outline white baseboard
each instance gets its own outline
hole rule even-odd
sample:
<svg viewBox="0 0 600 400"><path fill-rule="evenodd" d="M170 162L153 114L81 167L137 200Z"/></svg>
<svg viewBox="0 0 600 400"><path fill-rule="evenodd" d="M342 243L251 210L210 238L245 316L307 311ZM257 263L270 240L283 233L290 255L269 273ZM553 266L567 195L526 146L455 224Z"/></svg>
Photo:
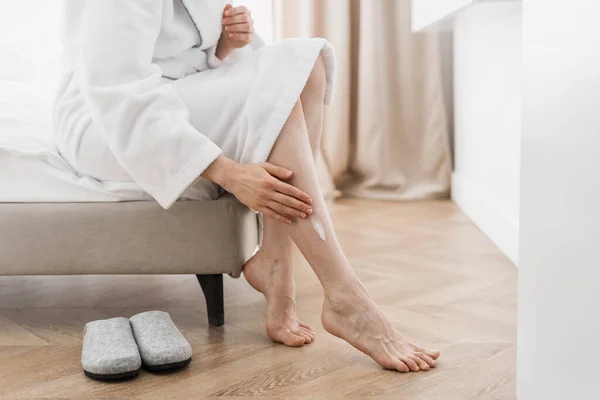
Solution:
<svg viewBox="0 0 600 400"><path fill-rule="evenodd" d="M476 186L456 173L452 173L452 200L507 257L516 265L518 265L519 235L518 219L507 214L499 205Z"/></svg>

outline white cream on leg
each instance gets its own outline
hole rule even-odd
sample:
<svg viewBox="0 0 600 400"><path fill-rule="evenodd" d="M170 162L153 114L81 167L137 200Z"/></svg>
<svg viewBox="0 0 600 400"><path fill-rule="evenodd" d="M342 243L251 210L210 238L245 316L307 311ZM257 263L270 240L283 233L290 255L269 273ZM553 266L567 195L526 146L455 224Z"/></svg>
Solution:
<svg viewBox="0 0 600 400"><path fill-rule="evenodd" d="M326 239L326 235L324 226L322 222L318 216L315 215L310 217L311 223L313 228L321 240L325 241Z"/></svg>

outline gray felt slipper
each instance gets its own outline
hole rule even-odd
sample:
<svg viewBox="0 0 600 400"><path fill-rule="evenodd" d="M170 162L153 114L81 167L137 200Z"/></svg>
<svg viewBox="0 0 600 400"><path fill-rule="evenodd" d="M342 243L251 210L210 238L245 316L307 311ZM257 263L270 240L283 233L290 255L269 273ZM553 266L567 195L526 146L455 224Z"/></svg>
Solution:
<svg viewBox="0 0 600 400"><path fill-rule="evenodd" d="M191 360L192 354L192 350L191 346L176 327L168 313L161 311L149 311L135 315L130 318L131 327L141 355L144 368L150 371L155 371L180 368L185 367Z"/></svg>
<svg viewBox="0 0 600 400"><path fill-rule="evenodd" d="M130 378L136 376L139 372L142 362L128 319L120 317L110 319L93 321L86 324L84 333L81 364L87 376L94 379L111 380Z"/></svg>

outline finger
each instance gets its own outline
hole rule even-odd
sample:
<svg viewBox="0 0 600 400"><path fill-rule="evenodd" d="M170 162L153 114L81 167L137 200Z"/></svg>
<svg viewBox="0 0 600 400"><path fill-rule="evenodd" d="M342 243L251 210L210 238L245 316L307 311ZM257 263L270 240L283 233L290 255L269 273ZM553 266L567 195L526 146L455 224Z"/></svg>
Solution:
<svg viewBox="0 0 600 400"><path fill-rule="evenodd" d="M231 8L225 11L225 15L228 16L233 16L241 14L244 14L251 15L251 12L247 7L243 6L231 7Z"/></svg>
<svg viewBox="0 0 600 400"><path fill-rule="evenodd" d="M226 26L230 25L246 23L253 23L252 19L249 15L245 14L240 14L242 15L238 15L230 17L225 17L222 22Z"/></svg>
<svg viewBox="0 0 600 400"><path fill-rule="evenodd" d="M285 168L277 166L273 164L265 162L264 162L259 165L263 168L273 176L280 179L288 179L293 175L292 171L289 170Z"/></svg>
<svg viewBox="0 0 600 400"><path fill-rule="evenodd" d="M233 8L233 5L232 4L228 4L224 7L223 12L224 16L227 11L228 10Z"/></svg>
<svg viewBox="0 0 600 400"><path fill-rule="evenodd" d="M250 23L243 23L241 24L226 25L225 27L225 31L235 33L252 33L253 31L253 25Z"/></svg>
<svg viewBox="0 0 600 400"><path fill-rule="evenodd" d="M273 198L276 201L289 207L291 207L309 215L311 215L313 211L312 208L305 203L294 198L280 193L276 193Z"/></svg>
<svg viewBox="0 0 600 400"><path fill-rule="evenodd" d="M280 181L276 183L275 188L278 192L291 196L308 204L312 204L312 199L309 195L297 188L292 185Z"/></svg>
<svg viewBox="0 0 600 400"><path fill-rule="evenodd" d="M236 34L230 33L228 36L232 39L239 40L237 41L250 42L251 40L251 34Z"/></svg>
<svg viewBox="0 0 600 400"><path fill-rule="evenodd" d="M286 224L291 224L291 220L288 218L284 216L279 214L273 210L267 207L260 209L259 211L263 213L263 215L264 215L277 221Z"/></svg>
<svg viewBox="0 0 600 400"><path fill-rule="evenodd" d="M270 201L268 206L279 214L289 217L295 217L303 219L307 219L307 214L294 208L289 207L275 201Z"/></svg>

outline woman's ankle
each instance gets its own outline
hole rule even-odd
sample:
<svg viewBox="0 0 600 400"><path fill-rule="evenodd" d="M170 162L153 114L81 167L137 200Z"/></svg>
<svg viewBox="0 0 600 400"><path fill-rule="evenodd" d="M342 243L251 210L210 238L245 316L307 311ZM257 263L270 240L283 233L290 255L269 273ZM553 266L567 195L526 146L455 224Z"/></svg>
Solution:
<svg viewBox="0 0 600 400"><path fill-rule="evenodd" d="M270 266L274 266L281 267L279 266L293 267L293 250L277 249L272 249L261 247L256 254L264 263Z"/></svg>
<svg viewBox="0 0 600 400"><path fill-rule="evenodd" d="M342 281L339 281L327 287L324 292L326 301L327 301L332 305L343 305L355 303L362 300L370 300L371 297L368 291L362 282L357 277L354 279L350 279Z"/></svg>

